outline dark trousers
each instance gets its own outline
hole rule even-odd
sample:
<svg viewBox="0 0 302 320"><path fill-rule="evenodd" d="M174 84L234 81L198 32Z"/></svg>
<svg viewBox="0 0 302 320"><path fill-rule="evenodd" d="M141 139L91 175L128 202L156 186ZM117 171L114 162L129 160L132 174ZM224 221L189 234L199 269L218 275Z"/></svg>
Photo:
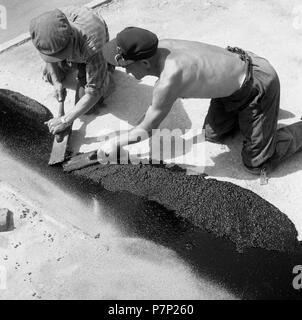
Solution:
<svg viewBox="0 0 302 320"><path fill-rule="evenodd" d="M212 99L210 105L204 124L206 141L218 141L234 130L238 127L243 137L242 159L245 166L252 168L258 167L267 162L274 167L281 161L287 158L298 151L302 150L302 121L289 126L284 127L277 130L280 96L280 84L278 76L276 72L266 59L260 57L250 52L245 52L241 50L241 56L248 64L248 71L246 79L241 88L229 97ZM233 47L228 49L232 51Z"/></svg>

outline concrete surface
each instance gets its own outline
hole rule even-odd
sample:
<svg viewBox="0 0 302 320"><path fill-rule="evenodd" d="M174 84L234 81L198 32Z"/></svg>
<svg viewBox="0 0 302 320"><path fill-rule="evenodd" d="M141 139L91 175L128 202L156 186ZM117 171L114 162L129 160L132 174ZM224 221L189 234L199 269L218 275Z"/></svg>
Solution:
<svg viewBox="0 0 302 320"><path fill-rule="evenodd" d="M34 0L32 1L27 1L21 5L15 1L5 2L4 5L7 11L7 18L9 22L6 29L0 29L0 53L22 44L30 40L30 35L28 31L24 32L26 30L28 30L30 20L37 15L45 11L50 10L54 8L59 8L70 5L84 5L89 8L95 8L108 3L112 0L94 0L89 2L82 0L69 1L65 3L64 1L56 2L58 1L50 2L42 2L42 4L40 0L38 7L37 2ZM23 15L18 14L20 10L23 11ZM23 10L25 6L26 10Z"/></svg>
<svg viewBox="0 0 302 320"><path fill-rule="evenodd" d="M6 281L6 290L0 290L0 299L170 299L201 299L205 298L216 299L232 298L233 296L209 281L200 281L185 263L181 261L174 252L164 247L159 246L147 240L121 237L119 233L104 223L99 228L99 233L92 236L44 213L44 214L20 194L5 183L0 182L0 197L1 205L8 207L14 212L16 227L15 231L0 234L0 264L8 270L8 275Z"/></svg>
<svg viewBox="0 0 302 320"><path fill-rule="evenodd" d="M51 10L53 8L66 6L71 5L84 5L90 1L84 0L54 0L48 1L28 0L24 1L16 0L1 0L1 5L5 6L7 13L7 30L0 29L0 44L10 40L28 31L28 28L30 20L41 13L45 11Z"/></svg>
<svg viewBox="0 0 302 320"><path fill-rule="evenodd" d="M274 65L280 76L282 92L281 101L280 125L293 123L301 117L301 95L301 45L302 31L293 27L293 7L300 4L298 0L288 2L272 0L268 1L257 0L253 1L226 0L208 1L150 1L124 0L115 2L101 10L112 36L125 27L131 25L140 26L154 31L162 38L177 38L202 41L225 46L238 46L264 56ZM220 180L229 181L253 191L276 206L294 222L299 234L302 239L302 218L300 210L302 204L301 193L301 161L302 155L298 154L280 166L271 176L268 185L260 187L259 180L243 171L240 158L241 139L239 135L228 140L225 145L218 145L202 142L200 146L203 156L199 159L191 158L190 168L202 168L207 174ZM73 151L88 151L98 146L98 137L102 133L119 129L121 119L125 126L133 125L141 116L151 102L152 86L155 79L147 78L140 83L125 74L121 69L113 76L115 85L113 94L106 100L106 108L101 110L97 118L83 117L75 123L73 138ZM42 62L31 44L28 43L1 55L0 68L0 81L1 87L20 92L39 101L55 113L55 101L48 85L41 81ZM172 128L190 129L201 128L209 104L209 100L178 99L172 112L162 124L162 128ZM156 298L165 297L171 294L172 290L165 295L162 289L170 286L164 283L156 292ZM71 92L68 98L67 107L71 108L73 99ZM197 290L197 295L187 295L192 298L202 298L203 294ZM13 188L21 186L19 181L12 179ZM230 294L223 292L219 297L230 297ZM190 273L188 285L195 276ZM43 275L37 283L43 283ZM127 289L122 298L127 298ZM214 294L207 295L212 298L216 293L214 288ZM152 294L144 296L153 298ZM4 172L1 170L0 180ZM157 296L159 292L163 292L161 296ZM73 241L67 242L66 247ZM116 292L115 297L119 296Z"/></svg>

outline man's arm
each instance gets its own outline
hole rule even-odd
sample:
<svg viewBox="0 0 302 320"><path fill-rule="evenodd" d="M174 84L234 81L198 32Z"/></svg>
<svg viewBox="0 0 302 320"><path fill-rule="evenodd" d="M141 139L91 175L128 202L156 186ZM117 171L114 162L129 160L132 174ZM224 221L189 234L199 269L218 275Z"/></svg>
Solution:
<svg viewBox="0 0 302 320"><path fill-rule="evenodd" d="M123 148L124 146L140 142L146 139L152 135L152 130L157 128L170 111L178 96L180 81L174 76L167 79L160 79L154 88L153 95L152 104L147 111L143 121L124 135L119 136L112 140L106 142L98 149L97 156L99 162L115 160L117 157L118 150Z"/></svg>
<svg viewBox="0 0 302 320"><path fill-rule="evenodd" d="M67 122L71 123L77 118L88 111L98 102L101 97L101 95L92 95L88 93L85 93L84 95L78 102L73 110L69 112L65 119Z"/></svg>
<svg viewBox="0 0 302 320"><path fill-rule="evenodd" d="M49 73L51 77L51 81L54 83L55 82L61 82L61 80L59 74L59 70L58 63L46 63L46 68L48 73Z"/></svg>
<svg viewBox="0 0 302 320"><path fill-rule="evenodd" d="M82 97L77 103L74 109L73 109L66 114L64 118L66 123L62 123L61 118L54 118L48 122L49 129L51 133L55 134L65 130L74 120L91 109L99 100L103 96L104 96L107 90L109 82L108 70L107 69L107 64L101 54L96 54L90 58L86 66L86 73L87 83L85 87L85 93Z"/></svg>
<svg viewBox="0 0 302 320"><path fill-rule="evenodd" d="M174 103L178 97L178 95L180 84L179 77L176 73L175 75L159 79L158 83L155 87L153 93L152 105L148 109L142 122L138 124L135 128L131 129L127 134L122 136L118 138L117 143L117 147L122 147L126 145L136 143L144 140L148 137L152 136L152 130L157 129L162 121L163 121L170 111Z"/></svg>
<svg viewBox="0 0 302 320"><path fill-rule="evenodd" d="M86 78L87 82L85 88L85 93L83 97L78 101L74 109L70 112L66 118L67 122L73 122L77 118L88 111L98 102L100 98L105 96L109 83L109 77L107 67L107 63L104 59L102 53L98 53L88 58L86 65Z"/></svg>
<svg viewBox="0 0 302 320"><path fill-rule="evenodd" d="M61 117L52 119L47 122L49 129L52 134L56 134L63 131L72 124L74 120L89 110L97 103L101 96L97 95L85 94L78 102L73 110L68 113L64 118L64 123L62 122Z"/></svg>
<svg viewBox="0 0 302 320"><path fill-rule="evenodd" d="M58 63L47 63L47 68L46 66L47 71L51 78L52 79L48 79L48 81L51 80L53 87L55 96L59 103L65 100L66 94L66 90L63 86L61 76L59 70L59 68Z"/></svg>

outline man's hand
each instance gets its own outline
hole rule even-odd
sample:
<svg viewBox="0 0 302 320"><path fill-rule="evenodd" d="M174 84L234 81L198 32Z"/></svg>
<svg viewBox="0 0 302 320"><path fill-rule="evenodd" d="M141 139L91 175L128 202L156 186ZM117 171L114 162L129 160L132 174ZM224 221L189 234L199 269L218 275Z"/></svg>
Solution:
<svg viewBox="0 0 302 320"><path fill-rule="evenodd" d="M61 119L61 117L56 117L58 118L54 118L44 123L48 126L50 133L52 133L54 135L59 133L62 132L67 129L70 125L69 123L63 123Z"/></svg>
<svg viewBox="0 0 302 320"><path fill-rule="evenodd" d="M54 95L58 102L61 102L65 100L67 93L66 89L64 88L62 83L60 82L55 82L53 86L54 88Z"/></svg>

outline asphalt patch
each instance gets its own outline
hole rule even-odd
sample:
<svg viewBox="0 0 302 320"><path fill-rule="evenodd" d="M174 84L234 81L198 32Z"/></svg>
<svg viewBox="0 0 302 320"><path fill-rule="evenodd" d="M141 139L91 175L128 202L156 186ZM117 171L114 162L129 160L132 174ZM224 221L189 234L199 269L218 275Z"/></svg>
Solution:
<svg viewBox="0 0 302 320"><path fill-rule="evenodd" d="M246 248L252 247L287 252L293 252L299 248L299 243L297 239L297 231L291 220L277 208L251 191L240 187L234 184L194 175L188 175L178 167L170 168L163 165L131 165L108 164L110 165L96 165L73 172L81 181L87 181L97 186L101 185L109 191L118 192L128 192L134 195L150 201L154 201L169 210L173 211L176 215L200 228L209 232L220 238L225 238L235 243L237 249L240 253ZM8 90L0 90L0 111L1 141L5 146L6 132L13 132L14 127L27 131L22 141L16 142L15 146L9 145L9 149L17 149L21 145L28 150L23 157L33 158L46 166L53 138L48 132L44 122L52 117L51 113L43 106L37 102L22 95Z"/></svg>

